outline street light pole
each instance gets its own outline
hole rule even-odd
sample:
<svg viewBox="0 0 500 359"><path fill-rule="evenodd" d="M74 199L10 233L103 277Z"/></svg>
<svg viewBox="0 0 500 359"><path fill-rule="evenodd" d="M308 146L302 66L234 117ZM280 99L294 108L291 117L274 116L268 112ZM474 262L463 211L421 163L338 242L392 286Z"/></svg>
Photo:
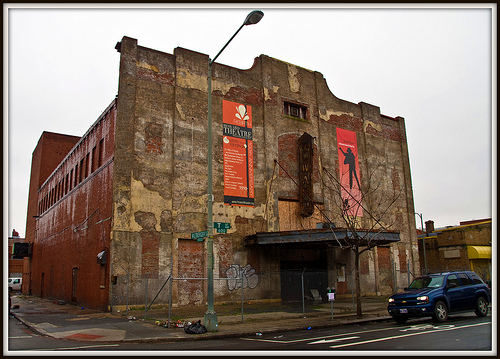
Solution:
<svg viewBox="0 0 500 359"><path fill-rule="evenodd" d="M255 10L248 14L248 15L243 23L230 39L213 59L209 59L208 70L208 128L207 133L208 139L207 160L208 174L207 197L207 276L208 280L207 291L207 311L204 317L204 324L208 332L217 331L218 327L217 313L214 310L214 292L213 269L214 265L213 248L213 203L214 199L213 195L212 150L212 66L215 61L222 52L244 26L258 23L264 15L262 11Z"/></svg>
<svg viewBox="0 0 500 359"><path fill-rule="evenodd" d="M421 213L414 213L419 216L421 220L422 236L422 242L424 261L424 274L426 274L428 273L427 266L426 254L425 241L425 237L423 223L423 217Z"/></svg>

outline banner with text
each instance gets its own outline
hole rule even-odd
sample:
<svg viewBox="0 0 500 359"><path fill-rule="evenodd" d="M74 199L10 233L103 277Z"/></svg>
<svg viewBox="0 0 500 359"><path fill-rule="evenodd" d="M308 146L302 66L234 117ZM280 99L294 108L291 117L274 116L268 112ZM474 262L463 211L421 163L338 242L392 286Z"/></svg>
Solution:
<svg viewBox="0 0 500 359"><path fill-rule="evenodd" d="M362 217L363 215L363 210L361 205L362 196L359 175L358 153L356 136L355 132L337 128L336 130L338 147L339 169L341 188L341 196L343 209L347 215Z"/></svg>
<svg viewBox="0 0 500 359"><path fill-rule="evenodd" d="M224 176L224 203L228 205L249 206L254 206L254 184L253 161L253 150L252 117L251 106L248 106L229 101L223 100L223 154Z"/></svg>

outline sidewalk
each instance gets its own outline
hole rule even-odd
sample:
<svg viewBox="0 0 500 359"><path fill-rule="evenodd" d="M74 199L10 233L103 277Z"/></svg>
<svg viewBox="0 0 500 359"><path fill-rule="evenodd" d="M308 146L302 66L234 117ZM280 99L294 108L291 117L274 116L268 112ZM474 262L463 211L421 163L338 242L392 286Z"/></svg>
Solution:
<svg viewBox="0 0 500 359"><path fill-rule="evenodd" d="M215 306L219 326L218 331L201 334L186 334L183 328L168 328L160 325L168 320L168 308L159 308L151 309L146 313L142 310L131 310L127 313L105 313L36 297L20 295L13 296L11 314L39 334L59 339L92 342L123 342L180 341L231 337L254 336L258 333L280 333L300 329L315 329L351 323L359 323L391 319L387 312L386 297L362 297L363 318L357 320L352 298L339 298L333 302L333 321L330 303L306 306L305 319L302 306L296 307L274 304L251 303L245 304L242 323L241 307L239 303ZM206 308L194 307L190 308L172 308L171 317L173 322L178 320L194 322L203 318Z"/></svg>

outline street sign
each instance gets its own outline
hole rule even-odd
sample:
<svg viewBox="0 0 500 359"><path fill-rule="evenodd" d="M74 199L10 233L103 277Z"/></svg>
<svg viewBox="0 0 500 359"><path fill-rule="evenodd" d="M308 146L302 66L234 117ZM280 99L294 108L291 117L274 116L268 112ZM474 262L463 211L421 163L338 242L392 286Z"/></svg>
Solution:
<svg viewBox="0 0 500 359"><path fill-rule="evenodd" d="M220 222L214 222L214 228L220 230L218 229L222 229L226 230L231 228L230 223ZM225 232L217 232L220 233L227 233Z"/></svg>
<svg viewBox="0 0 500 359"><path fill-rule="evenodd" d="M227 233L227 229L223 228L217 228L217 233Z"/></svg>
<svg viewBox="0 0 500 359"><path fill-rule="evenodd" d="M200 231L202 232L197 232L191 233L191 239L197 239L205 237L208 237L208 231Z"/></svg>

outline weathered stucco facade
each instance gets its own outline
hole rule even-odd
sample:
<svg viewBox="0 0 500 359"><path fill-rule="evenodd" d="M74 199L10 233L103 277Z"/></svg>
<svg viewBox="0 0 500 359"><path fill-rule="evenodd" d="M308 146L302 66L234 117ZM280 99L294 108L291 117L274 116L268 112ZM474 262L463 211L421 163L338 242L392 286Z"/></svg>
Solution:
<svg viewBox="0 0 500 359"><path fill-rule="evenodd" d="M338 99L330 92L322 75L261 54L247 71L214 63L212 84L214 221L231 223L227 233L214 235L215 277L223 278L233 271L251 269L252 276L266 273L248 295L257 299L280 299L280 270L297 269L315 262L315 267L328 273L328 284L345 293L349 286L349 273L340 274L344 282L338 282L339 271L352 270L351 252L322 245L302 246L292 245L248 246L244 239L257 233L315 229L325 221L324 214L338 227L342 227L338 197L324 182L324 169L338 176L337 128L353 131L357 135L361 181L378 181L381 196L397 190L400 194L390 212L391 229L399 232L401 241L390 246L377 248L360 259L363 293L389 293L393 291L393 262L403 279L409 262L413 273L418 271L413 201L407 145L403 117L391 118L380 114L379 108L365 103L355 104ZM191 233L207 230L207 98L208 56L178 47L172 55L139 46L135 39L124 37L117 47L121 55L118 101L113 203L112 262L115 268L122 268L131 274L148 276L149 286L159 287L171 271L174 278L206 277L206 244L191 239ZM233 206L224 204L223 100L251 106L253 140L254 206ZM310 217L299 216L298 161L298 140L305 132L313 137L313 195L316 208ZM190 289L184 294L180 285L173 290L174 302L181 304L202 304L206 300L205 285L200 282L189 284ZM236 299L225 281L215 281L215 300L222 301ZM285 102L306 111L302 118L284 113ZM123 299L124 285L112 289ZM367 215L363 222L365 229L372 226ZM136 293L138 299L144 295L142 286Z"/></svg>
<svg viewBox="0 0 500 359"><path fill-rule="evenodd" d="M415 275L419 270L412 189L404 119L381 115L378 107L363 103L355 104L335 98L321 74L261 54L247 71L214 63L212 83L213 155L213 221L231 224L226 233L214 234L215 302L241 300L240 292L233 289L246 287L245 298L259 300L297 300L292 273L298 270L311 270L321 275L308 280L308 286L324 293L327 286L334 286L339 294L352 293L353 254L332 238L331 228L344 227L339 185L339 164L347 163L339 155L339 128L355 137L357 148L356 179L360 187L374 189L363 198L363 215L358 218L360 228L385 228L397 234L399 240L376 248L361 255L360 271L363 294L388 294L394 292L394 278L399 283L406 281L407 264ZM136 39L125 37L116 46L120 54L119 84L114 122L112 164L106 172L110 186L108 198L110 204L109 255L105 268L108 282L104 284L108 296L99 305L145 304L144 297L153 298L168 278L175 278L171 285L173 305L203 305L206 301L206 282L194 278L206 278L206 241L191 239L193 234L207 229L207 168L208 56L181 48L169 54L139 46ZM228 184L226 163L224 105L228 103L235 103L251 112L251 140L244 146L252 161L245 174L251 179L251 205L229 205L226 201ZM386 216L376 216L377 222L367 214L377 212L377 203L387 204L393 200ZM275 234L283 240L263 244L255 238L268 238ZM168 299L164 290L155 303L165 303ZM318 239L303 241L300 237L319 234Z"/></svg>

